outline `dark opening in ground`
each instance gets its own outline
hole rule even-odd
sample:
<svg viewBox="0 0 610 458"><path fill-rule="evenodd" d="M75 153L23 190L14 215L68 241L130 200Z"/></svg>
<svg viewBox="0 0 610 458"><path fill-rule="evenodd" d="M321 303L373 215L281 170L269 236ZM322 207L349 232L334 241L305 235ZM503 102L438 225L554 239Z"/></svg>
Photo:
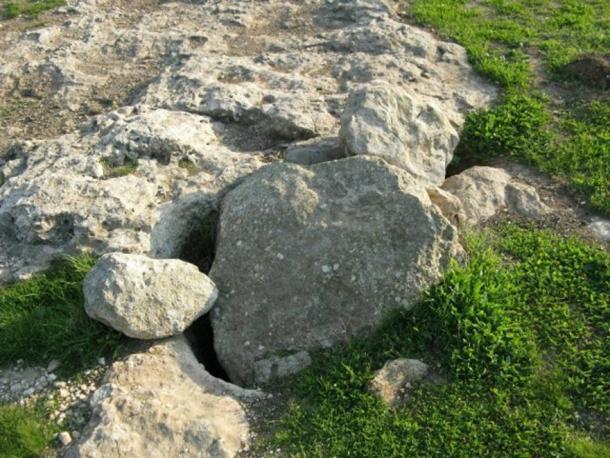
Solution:
<svg viewBox="0 0 610 458"><path fill-rule="evenodd" d="M211 211L194 223L190 232L186 237L179 256L182 260L196 265L202 273L208 274L212 266L215 254L216 227L218 220L218 211ZM206 369L210 374L226 381L230 381L215 352L213 331L209 312L195 321L185 332L186 336L197 359Z"/></svg>
<svg viewBox="0 0 610 458"><path fill-rule="evenodd" d="M212 375L226 381L230 381L228 376L217 357L214 347L214 343L213 330L211 325L210 314L208 313L194 322L186 331L185 334L197 359L206 369Z"/></svg>
<svg viewBox="0 0 610 458"><path fill-rule="evenodd" d="M186 237L179 256L182 260L193 264L197 266L201 272L208 274L211 268L215 254L216 227L218 220L218 212L213 210L193 223L190 233Z"/></svg>

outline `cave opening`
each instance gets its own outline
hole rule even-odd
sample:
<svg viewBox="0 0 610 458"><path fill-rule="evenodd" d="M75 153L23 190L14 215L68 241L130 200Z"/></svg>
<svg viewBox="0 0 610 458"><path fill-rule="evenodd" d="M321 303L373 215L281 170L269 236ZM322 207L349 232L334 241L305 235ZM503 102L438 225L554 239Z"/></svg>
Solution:
<svg viewBox="0 0 610 458"><path fill-rule="evenodd" d="M215 255L216 234L219 214L215 209L205 215L195 220L180 250L179 258L197 266L200 271L206 275L210 272ZM185 331L185 335L197 359L211 375L226 381L230 381L228 376L217 356L214 345L214 337L210 313L210 311L199 318Z"/></svg>

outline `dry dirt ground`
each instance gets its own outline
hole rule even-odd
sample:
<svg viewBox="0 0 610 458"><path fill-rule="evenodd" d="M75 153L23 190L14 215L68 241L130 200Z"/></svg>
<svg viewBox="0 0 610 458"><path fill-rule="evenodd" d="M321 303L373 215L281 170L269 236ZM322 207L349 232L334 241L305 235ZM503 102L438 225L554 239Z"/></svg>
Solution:
<svg viewBox="0 0 610 458"><path fill-rule="evenodd" d="M130 103L133 96L147 82L158 75L161 56L131 61L127 70L120 58L109 53L104 59L86 60L80 63L84 71L93 75L113 75L113 77L91 87L78 106L67 107L55 95L53 79L46 75L23 75L12 87L5 91L0 99L0 157L16 140L49 139L72 131L90 116L97 115ZM52 26L67 25L62 33L72 33L74 40L83 40L88 30L77 23L70 25L77 13L68 6L45 12L35 18L21 17L0 21L0 54L8 54L11 47L15 46L15 37L20 35L33 40L38 39L39 30ZM100 4L99 14L108 18L107 28L117 31L130 29L146 15L158 8L161 2L157 0L114 0ZM61 41L67 41L64 34ZM22 65L27 62L15 62Z"/></svg>

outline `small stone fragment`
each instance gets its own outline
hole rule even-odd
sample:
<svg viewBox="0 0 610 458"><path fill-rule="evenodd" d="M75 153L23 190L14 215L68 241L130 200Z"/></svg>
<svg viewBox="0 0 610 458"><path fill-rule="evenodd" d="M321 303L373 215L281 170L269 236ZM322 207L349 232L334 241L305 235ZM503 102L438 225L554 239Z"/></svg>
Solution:
<svg viewBox="0 0 610 458"><path fill-rule="evenodd" d="M69 432L65 431L62 432L58 434L58 439L62 446L67 446L72 443L72 438Z"/></svg>
<svg viewBox="0 0 610 458"><path fill-rule="evenodd" d="M369 391L377 397L383 400L391 407L395 407L406 400L408 396L408 391L417 383L429 377L430 369L428 365L419 360L411 359L397 359L386 363L375 375L369 386Z"/></svg>
<svg viewBox="0 0 610 458"><path fill-rule="evenodd" d="M591 230L595 237L604 242L610 242L610 220L606 220L601 218L595 218L588 226L590 230Z"/></svg>
<svg viewBox="0 0 610 458"><path fill-rule="evenodd" d="M60 365L60 363L59 361L54 359L50 361L47 367L47 372L51 373L58 369Z"/></svg>

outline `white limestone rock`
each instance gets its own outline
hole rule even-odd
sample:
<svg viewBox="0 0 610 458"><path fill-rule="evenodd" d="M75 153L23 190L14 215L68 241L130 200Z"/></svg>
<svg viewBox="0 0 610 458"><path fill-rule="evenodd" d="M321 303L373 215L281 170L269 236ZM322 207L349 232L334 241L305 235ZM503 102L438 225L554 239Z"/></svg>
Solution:
<svg viewBox="0 0 610 458"><path fill-rule="evenodd" d="M369 384L369 390L372 394L385 402L391 407L396 407L405 402L408 398L409 392L413 389L416 384L426 380L432 381L434 379L429 366L420 360L412 359L397 359L388 362L377 372Z"/></svg>
<svg viewBox="0 0 610 458"><path fill-rule="evenodd" d="M249 424L242 402L259 398L263 394L257 391L245 390L213 377L198 363L184 338L177 337L153 345L150 349L131 355L123 362L114 363L101 387L92 396L93 416L82 436L66 453L66 458L117 458L126 456L160 458L179 456L203 456L213 458L231 458L250 443Z"/></svg>
<svg viewBox="0 0 610 458"><path fill-rule="evenodd" d="M475 166L461 173L448 178L441 186L442 190L452 194L460 199L467 223L473 225L484 221L504 209L508 209L525 217L532 218L540 217L549 211L548 207L542 202L535 188L516 180L503 169L489 167Z"/></svg>
<svg viewBox="0 0 610 458"><path fill-rule="evenodd" d="M132 338L145 339L156 339L180 334L195 320L211 309L218 295L218 291L213 282L194 265L178 260L153 259L140 255L111 253L103 256L86 276L83 286L85 298L85 310L89 316Z"/></svg>
<svg viewBox="0 0 610 458"><path fill-rule="evenodd" d="M340 137L348 153L355 155L372 155L381 157L390 163L406 170L424 185L440 185L445 177L445 171L453 156L453 152L459 141L458 134L445 115L440 105L430 99L417 96L383 82L378 82L373 85L360 88L351 94L341 120Z"/></svg>

